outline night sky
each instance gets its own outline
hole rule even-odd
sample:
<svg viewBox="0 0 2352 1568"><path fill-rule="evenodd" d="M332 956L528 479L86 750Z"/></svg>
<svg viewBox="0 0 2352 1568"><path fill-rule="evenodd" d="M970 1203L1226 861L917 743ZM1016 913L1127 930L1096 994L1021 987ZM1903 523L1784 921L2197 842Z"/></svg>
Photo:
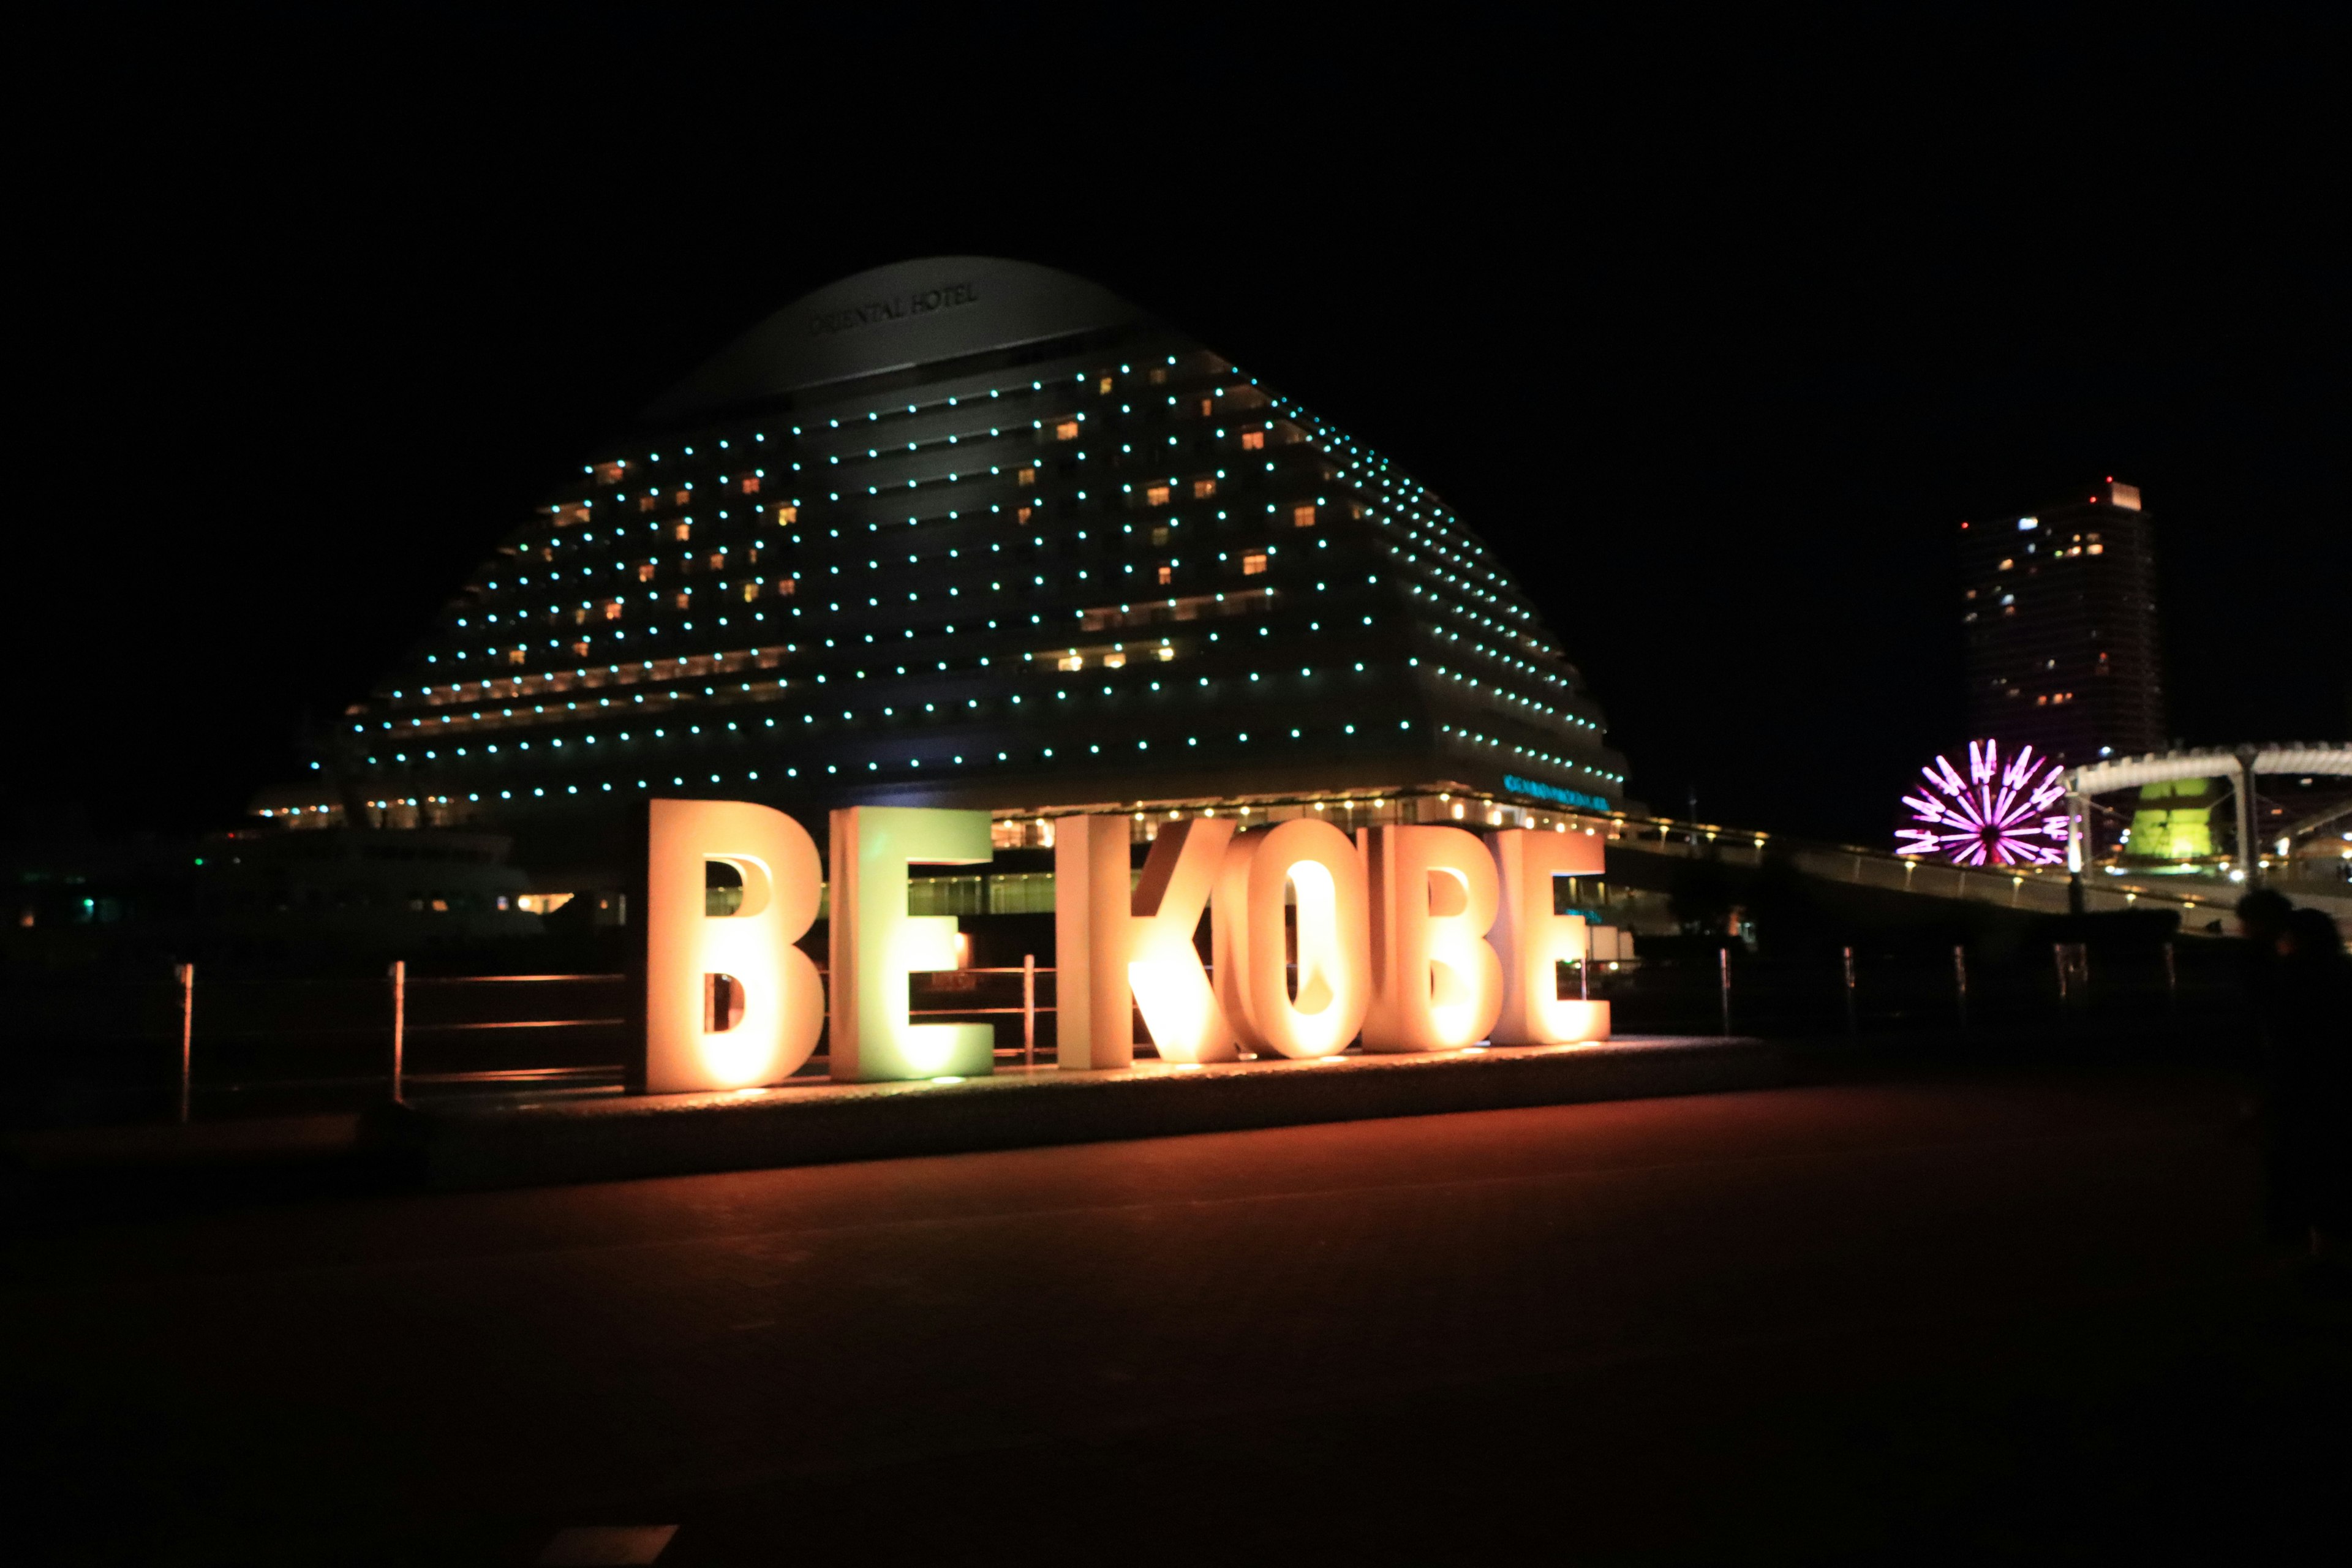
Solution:
<svg viewBox="0 0 2352 1568"><path fill-rule="evenodd" d="M1448 499L1528 586L1603 706L1641 799L1738 825L1886 841L1895 794L1927 753L1964 738L1953 533L1959 519L2016 513L2108 473L2141 487L2158 527L2172 731L2192 744L2349 734L2341 71L2347 37L2329 8L2215 10L2150 34L1956 9L1942 25L1740 24L1675 11L1647 35L1432 9L1411 30L1369 34L1369 8L1274 26L1264 8L1190 8L1140 29L1065 6L1051 26L906 7L845 7L838 27L776 34L580 7L503 15L417 7L325 31L310 9L26 38L17 75L58 95L18 152L16 363L37 428L21 453L8 574L16 710L5 830L230 826L252 788L294 772L299 734L362 695L498 540L698 360L802 292L864 267L934 252L1010 255L1084 274L1144 304L1379 448Z"/></svg>

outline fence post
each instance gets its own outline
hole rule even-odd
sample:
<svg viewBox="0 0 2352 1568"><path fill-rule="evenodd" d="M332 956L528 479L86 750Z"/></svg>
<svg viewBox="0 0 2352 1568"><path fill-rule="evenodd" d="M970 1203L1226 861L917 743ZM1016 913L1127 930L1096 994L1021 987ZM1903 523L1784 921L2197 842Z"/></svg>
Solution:
<svg viewBox="0 0 2352 1568"><path fill-rule="evenodd" d="M1023 965L1023 1022L1024 1070L1034 1070L1034 987L1036 970L1034 953L1025 953Z"/></svg>
<svg viewBox="0 0 2352 1568"><path fill-rule="evenodd" d="M1843 976L1846 1016L1849 1036L1858 1035L1858 1019L1856 999L1856 984L1853 951L1850 945L1843 949Z"/></svg>
<svg viewBox="0 0 2352 1568"><path fill-rule="evenodd" d="M1968 1026L1968 1013L1969 993L1964 945L1956 944L1953 949L1958 1014L1960 1027L1965 1030Z"/></svg>
<svg viewBox="0 0 2352 1568"><path fill-rule="evenodd" d="M395 1105L404 1103L404 1064L405 966L404 960L394 960L390 966L392 996L391 1098Z"/></svg>
<svg viewBox="0 0 2352 1568"><path fill-rule="evenodd" d="M2060 1000L2063 1004L2070 1002L2086 1002L2090 975L2087 944L2079 942L2054 942L2053 958L2057 969Z"/></svg>
<svg viewBox="0 0 2352 1568"><path fill-rule="evenodd" d="M1728 948L1718 949L1720 1006L1720 1035L1727 1037L1730 1036L1731 983L1728 962Z"/></svg>
<svg viewBox="0 0 2352 1568"><path fill-rule="evenodd" d="M180 985L180 1050L177 1110L177 1122L185 1125L191 1119L193 1000L194 968L193 962L175 965L175 976Z"/></svg>

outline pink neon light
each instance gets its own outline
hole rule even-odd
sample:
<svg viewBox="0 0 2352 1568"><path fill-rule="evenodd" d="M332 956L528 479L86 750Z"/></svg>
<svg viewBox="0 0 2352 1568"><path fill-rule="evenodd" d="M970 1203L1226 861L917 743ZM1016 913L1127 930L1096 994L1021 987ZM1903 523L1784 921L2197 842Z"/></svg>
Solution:
<svg viewBox="0 0 2352 1568"><path fill-rule="evenodd" d="M2062 861L2069 820L2064 815L2045 815L2066 794L2063 765L2036 756L2027 744L2003 768L1997 741L1969 742L1968 780L1941 754L1920 773L1934 792L1905 795L1902 799L1920 826L1897 830L1899 854L1938 858L1967 866L2049 865Z"/></svg>

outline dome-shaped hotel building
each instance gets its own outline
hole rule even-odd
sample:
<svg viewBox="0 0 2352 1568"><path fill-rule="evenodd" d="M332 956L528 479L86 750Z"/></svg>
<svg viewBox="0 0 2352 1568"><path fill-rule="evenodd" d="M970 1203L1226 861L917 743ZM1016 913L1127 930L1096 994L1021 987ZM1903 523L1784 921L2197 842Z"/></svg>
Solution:
<svg viewBox="0 0 2352 1568"><path fill-rule="evenodd" d="M1015 260L946 257L878 268L816 291L762 321L649 407L635 436L586 457L577 478L496 548L403 664L352 711L321 766L341 789L273 794L266 810L302 825L343 821L346 803L383 826L478 826L595 845L651 795L761 800L803 815L864 802L990 809L1004 847L1049 842L1053 815L1116 808L1155 822L1196 811L1330 812L1345 826L1385 820L1548 821L1609 811L1625 777L1576 669L1490 550L1440 500L1373 451L1192 339L1084 279Z"/></svg>

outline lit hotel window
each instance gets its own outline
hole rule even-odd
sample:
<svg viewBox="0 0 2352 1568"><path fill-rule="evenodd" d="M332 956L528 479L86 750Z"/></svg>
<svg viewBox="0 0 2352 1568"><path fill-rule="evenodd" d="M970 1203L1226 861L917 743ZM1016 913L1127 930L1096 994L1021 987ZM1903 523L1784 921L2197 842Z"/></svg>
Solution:
<svg viewBox="0 0 2352 1568"><path fill-rule="evenodd" d="M1999 564L1999 570L2006 572L2014 569L2015 563L2013 558L2003 558Z"/></svg>
<svg viewBox="0 0 2352 1568"><path fill-rule="evenodd" d="M509 650L508 658L510 664L520 665L526 661L526 650L520 647Z"/></svg>
<svg viewBox="0 0 2352 1568"><path fill-rule="evenodd" d="M1243 448L1246 450L1262 450L1265 443L1265 434L1262 427L1244 430L1241 437Z"/></svg>
<svg viewBox="0 0 2352 1568"><path fill-rule="evenodd" d="M1206 499L1213 496L1216 491L1216 480L1213 478L1202 478L1192 480L1192 492L1194 499Z"/></svg>
<svg viewBox="0 0 2352 1568"><path fill-rule="evenodd" d="M793 505L778 505L774 510L776 522L778 526L791 526L797 521L797 507Z"/></svg>
<svg viewBox="0 0 2352 1568"><path fill-rule="evenodd" d="M790 596L796 593L796 578L787 577L780 579L774 587L774 591L778 595Z"/></svg>
<svg viewBox="0 0 2352 1568"><path fill-rule="evenodd" d="M617 484L623 477L625 465L620 462L605 462L593 465L594 474L598 484L604 486Z"/></svg>
<svg viewBox="0 0 2352 1568"><path fill-rule="evenodd" d="M656 564L651 562L640 563L636 571L637 579L641 582L649 582L655 577L656 571Z"/></svg>
<svg viewBox="0 0 2352 1568"><path fill-rule="evenodd" d="M1098 392L1105 395L1109 394L1113 389L1113 378L1109 375L1106 374L1100 377L1098 384Z"/></svg>
<svg viewBox="0 0 2352 1568"><path fill-rule="evenodd" d="M656 510L657 503L656 498L649 495L639 499L638 508L641 512L650 512Z"/></svg>
<svg viewBox="0 0 2352 1568"><path fill-rule="evenodd" d="M681 507L689 503L691 499L689 492L685 490L679 490L674 494L672 500L675 504Z"/></svg>
<svg viewBox="0 0 2352 1568"><path fill-rule="evenodd" d="M1173 660L1176 652L1171 646L1163 643L1156 651L1157 658L1162 662Z"/></svg>
<svg viewBox="0 0 2352 1568"><path fill-rule="evenodd" d="M1317 520L1316 507L1309 505L1302 505L1294 509L1292 516L1295 526L1301 528L1314 527Z"/></svg>
<svg viewBox="0 0 2352 1568"><path fill-rule="evenodd" d="M1036 479L1036 469L1033 467L1024 467L1018 470L1017 483L1022 486L1030 486L1034 484Z"/></svg>
<svg viewBox="0 0 2352 1568"><path fill-rule="evenodd" d="M1214 406L1213 399L1204 397L1200 401L1200 415L1204 418L1213 416Z"/></svg>
<svg viewBox="0 0 2352 1568"><path fill-rule="evenodd" d="M1106 668L1122 668L1127 659L1123 652L1115 651L1104 656L1103 662Z"/></svg>
<svg viewBox="0 0 2352 1568"><path fill-rule="evenodd" d="M688 541L691 536L691 524L682 521L675 526L675 537L680 541Z"/></svg>
<svg viewBox="0 0 2352 1568"><path fill-rule="evenodd" d="M724 552L717 552L710 555L708 559L707 564L709 569L715 572L722 569L725 563Z"/></svg>
<svg viewBox="0 0 2352 1568"><path fill-rule="evenodd" d="M761 480L757 476L743 478L740 481L740 493L749 494L760 493Z"/></svg>
<svg viewBox="0 0 2352 1568"><path fill-rule="evenodd" d="M690 593L682 591L674 596L674 604L677 608L683 609L690 607Z"/></svg>
<svg viewBox="0 0 2352 1568"><path fill-rule="evenodd" d="M1024 526L1029 521L1032 515L1033 508L1025 505L1018 508L1016 513L1017 521Z"/></svg>
<svg viewBox="0 0 2352 1568"><path fill-rule="evenodd" d="M759 596L759 585L755 583L747 583L742 585L742 596L746 602L755 601Z"/></svg>
<svg viewBox="0 0 2352 1568"><path fill-rule="evenodd" d="M1075 421L1064 421L1057 424L1055 429L1055 439L1063 441L1076 440L1079 433L1079 425Z"/></svg>
<svg viewBox="0 0 2352 1568"><path fill-rule="evenodd" d="M1084 668L1084 657L1073 652L1058 659L1058 668L1066 671L1076 671Z"/></svg>
<svg viewBox="0 0 2352 1568"><path fill-rule="evenodd" d="M604 618L609 621L619 619L623 613L623 605L618 601L606 601L603 606Z"/></svg>
<svg viewBox="0 0 2352 1568"><path fill-rule="evenodd" d="M1160 585L1170 585L1172 582L1173 574L1172 567L1164 564L1158 567L1158 582Z"/></svg>
<svg viewBox="0 0 2352 1568"><path fill-rule="evenodd" d="M1263 574L1267 569L1268 558L1265 552L1251 552L1244 555L1243 561L1243 571L1244 575Z"/></svg>
<svg viewBox="0 0 2352 1568"><path fill-rule="evenodd" d="M1172 534L1172 530L1166 525L1152 528L1150 534L1150 543L1156 547L1167 545Z"/></svg>
<svg viewBox="0 0 2352 1568"><path fill-rule="evenodd" d="M1154 508L1169 504L1171 498L1170 487L1163 485L1148 487L1146 494L1147 503Z"/></svg>

